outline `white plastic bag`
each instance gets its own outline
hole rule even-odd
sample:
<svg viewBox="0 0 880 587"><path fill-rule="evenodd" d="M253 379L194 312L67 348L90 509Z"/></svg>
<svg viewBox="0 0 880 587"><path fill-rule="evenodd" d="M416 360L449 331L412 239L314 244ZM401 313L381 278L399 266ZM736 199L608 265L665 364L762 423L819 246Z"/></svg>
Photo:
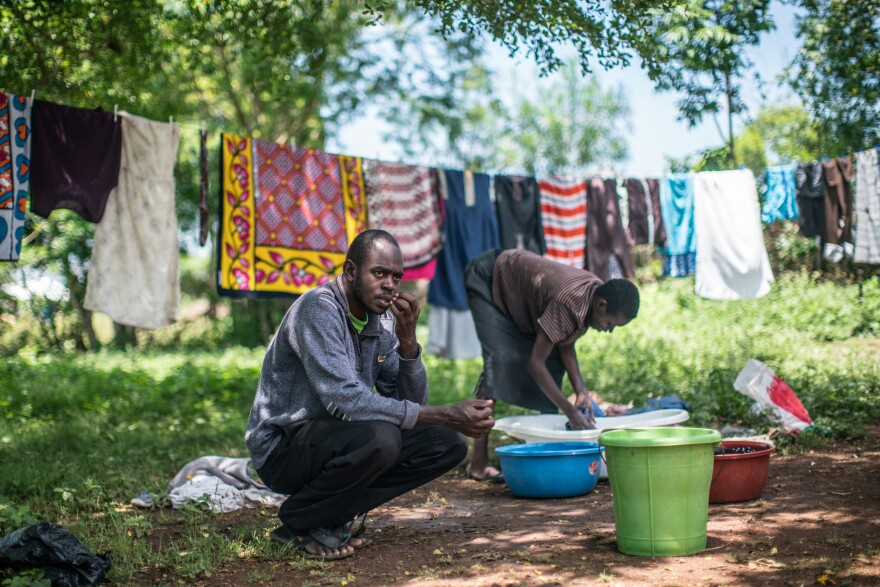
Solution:
<svg viewBox="0 0 880 587"><path fill-rule="evenodd" d="M754 399L760 409L769 410L782 425L784 431L795 436L813 423L806 409L788 384L766 365L755 359L750 359L734 381L734 388L739 392Z"/></svg>

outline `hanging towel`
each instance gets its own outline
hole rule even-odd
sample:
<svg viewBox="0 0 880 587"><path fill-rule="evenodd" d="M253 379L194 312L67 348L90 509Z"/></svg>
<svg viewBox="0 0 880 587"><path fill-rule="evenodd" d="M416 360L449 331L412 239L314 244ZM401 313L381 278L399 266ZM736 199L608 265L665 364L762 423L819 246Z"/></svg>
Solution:
<svg viewBox="0 0 880 587"><path fill-rule="evenodd" d="M480 173L468 174L474 179L468 183L464 172L445 170L445 181L447 188L447 197L444 202L446 214L445 225L445 244L439 256L435 274L429 289L428 302L433 306L440 306L457 310L468 310L467 300L463 279L464 269L469 261L485 250L497 247L499 243L497 224L489 193L490 176ZM474 204L469 207L466 202L467 192L473 192Z"/></svg>
<svg viewBox="0 0 880 587"><path fill-rule="evenodd" d="M173 173L178 150L179 132L176 126L119 112L123 130L121 165L118 184L109 197L103 218L96 228L84 303L85 309L107 313L116 323L143 328L159 328L178 320L180 292L178 263L179 259L178 226L175 208L175 182Z"/></svg>
<svg viewBox="0 0 880 587"><path fill-rule="evenodd" d="M857 154L855 192L855 201L854 205L856 222L853 228L854 252L854 262L861 263L880 264L880 169L878 169L878 149L870 149Z"/></svg>
<svg viewBox="0 0 880 587"><path fill-rule="evenodd" d="M385 230L394 236L401 248L405 269L419 267L436 257L443 245L442 239L443 221L440 205L439 181L436 169L368 160L364 164L364 178L367 208L367 223L369 228Z"/></svg>
<svg viewBox="0 0 880 587"><path fill-rule="evenodd" d="M278 297L298 295L326 282L341 272L349 242L366 227L366 211L361 158L329 154L316 150L225 134L221 137L222 189L219 208L221 223L218 268L218 290L221 295L242 298Z"/></svg>
<svg viewBox="0 0 880 587"><path fill-rule="evenodd" d="M825 226L824 197L825 193L824 172L822 164L817 161L810 163L798 165L796 172L796 185L799 216L798 221L800 233L803 237L813 238L821 235Z"/></svg>
<svg viewBox="0 0 880 587"><path fill-rule="evenodd" d="M825 222L822 234L823 240L823 257L827 260L838 263L843 257L845 251L851 247L851 212L849 183L853 176L853 170L849 156L822 163L826 188L824 202L824 214Z"/></svg>
<svg viewBox="0 0 880 587"><path fill-rule="evenodd" d="M660 188L661 213L666 232L666 245L661 251L664 256L663 263L663 274L674 277L683 277L694 273L696 262L696 239L694 233L694 206L693 179L690 174L671 174L662 179Z"/></svg>
<svg viewBox="0 0 880 587"><path fill-rule="evenodd" d="M543 225L541 219L541 201L538 183L535 178L527 177L496 175L494 179L495 183L495 199L501 243L501 247L507 249L526 249L542 256L546 251Z"/></svg>
<svg viewBox="0 0 880 587"><path fill-rule="evenodd" d="M761 213L762 222L769 224L779 220L796 220L799 216L796 185L796 165L791 164L766 168L765 175L766 198Z"/></svg>
<svg viewBox="0 0 880 587"><path fill-rule="evenodd" d="M31 144L31 100L26 97L0 93L0 261L17 261L20 255L29 185Z"/></svg>
<svg viewBox="0 0 880 587"><path fill-rule="evenodd" d="M207 131L202 130L200 133L200 142L199 165L200 173L199 192L199 245L203 246L207 240L209 225L208 194L209 184L209 176L207 146Z"/></svg>
<svg viewBox="0 0 880 587"><path fill-rule="evenodd" d="M759 298L769 292L773 277L763 238L756 186L752 171L746 170L697 173L694 178L694 220L696 239L696 294L706 298L728 300Z"/></svg>
<svg viewBox="0 0 880 587"><path fill-rule="evenodd" d="M616 180L593 178L588 183L587 209L586 262L586 269L604 281L617 277L633 277L634 267L628 250L626 237L619 211L616 184Z"/></svg>
<svg viewBox="0 0 880 587"><path fill-rule="evenodd" d="M587 222L587 182L580 182L559 178L543 179L539 183L542 219L547 250L543 256L572 267L584 268Z"/></svg>
<svg viewBox="0 0 880 587"><path fill-rule="evenodd" d="M63 208L72 210L88 221L97 223L102 219L108 197L118 181L121 157L122 123L114 114L96 110L88 110L35 100L32 113L31 212L47 218L54 209Z"/></svg>

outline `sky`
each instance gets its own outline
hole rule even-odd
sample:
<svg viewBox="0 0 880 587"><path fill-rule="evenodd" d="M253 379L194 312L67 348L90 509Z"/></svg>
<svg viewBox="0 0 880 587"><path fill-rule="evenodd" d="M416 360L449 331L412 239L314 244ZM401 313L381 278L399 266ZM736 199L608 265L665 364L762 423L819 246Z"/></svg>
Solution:
<svg viewBox="0 0 880 587"><path fill-rule="evenodd" d="M723 140L711 115L695 128L689 128L686 122L677 120L676 93L656 93L646 74L634 63L628 67L604 71L598 68L596 72L605 87L622 87L630 103L629 158L616 167L624 176L655 177L665 173L667 157L679 158L707 148L720 146ZM756 113L762 103L794 101L790 91L776 80L797 53L800 43L795 34L795 8L774 2L772 8L777 29L762 36L760 46L749 49L749 55L764 84L764 96L748 74L744 84L743 95L751 114ZM363 157L397 161L400 157L398 147L382 140L384 126L379 113L371 113L344 126L329 143L328 150ZM501 94L514 82L520 87L526 87L531 79L538 81L538 68L525 57L510 58L505 50L495 43L491 43L485 61L494 74L495 86ZM717 122L726 130L726 117L722 112ZM735 122L735 129L740 129L745 121L741 118ZM573 55L562 50L561 55ZM405 161L409 163L429 163Z"/></svg>

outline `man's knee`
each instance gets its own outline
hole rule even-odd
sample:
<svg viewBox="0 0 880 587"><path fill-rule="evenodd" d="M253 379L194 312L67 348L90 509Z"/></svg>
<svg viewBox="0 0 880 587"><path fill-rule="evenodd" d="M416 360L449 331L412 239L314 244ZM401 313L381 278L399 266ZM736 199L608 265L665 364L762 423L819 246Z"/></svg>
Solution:
<svg viewBox="0 0 880 587"><path fill-rule="evenodd" d="M363 446L367 451L371 460L381 469L387 469L394 465L399 457L402 443L400 429L391 423L382 421L370 421L366 422L359 422L358 425L363 428L362 436Z"/></svg>
<svg viewBox="0 0 880 587"><path fill-rule="evenodd" d="M444 460L448 467L451 468L463 461L467 454L468 450L468 445L466 440L463 435L449 428L441 426L437 426L435 432L435 437L434 442L437 449L437 458Z"/></svg>

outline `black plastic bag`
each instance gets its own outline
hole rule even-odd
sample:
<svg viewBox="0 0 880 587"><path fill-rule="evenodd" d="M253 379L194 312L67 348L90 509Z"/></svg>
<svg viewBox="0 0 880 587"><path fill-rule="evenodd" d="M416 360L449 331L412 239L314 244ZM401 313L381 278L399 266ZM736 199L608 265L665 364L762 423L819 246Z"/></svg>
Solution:
<svg viewBox="0 0 880 587"><path fill-rule="evenodd" d="M41 522L17 530L0 539L0 568L26 569L41 568L54 587L71 587L92 586L103 580L112 565L110 551L100 555L95 555L88 549L69 531L58 525L47 522Z"/></svg>

